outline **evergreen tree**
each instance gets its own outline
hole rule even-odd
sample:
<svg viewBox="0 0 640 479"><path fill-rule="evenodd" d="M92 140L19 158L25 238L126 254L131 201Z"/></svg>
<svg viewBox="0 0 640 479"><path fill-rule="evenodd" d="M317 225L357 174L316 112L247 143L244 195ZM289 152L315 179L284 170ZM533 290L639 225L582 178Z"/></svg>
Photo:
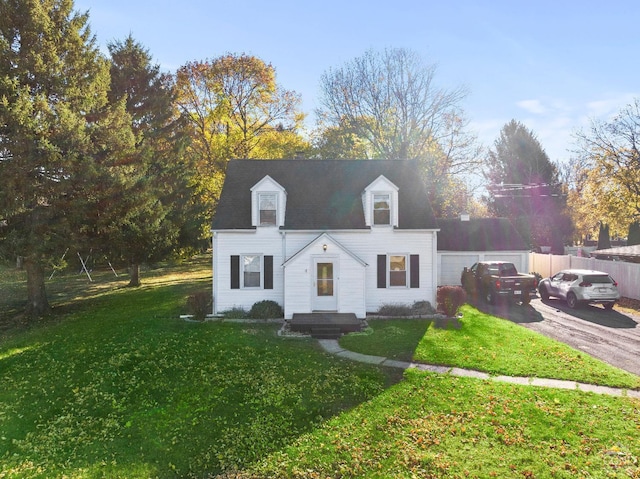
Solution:
<svg viewBox="0 0 640 479"><path fill-rule="evenodd" d="M640 224L637 220L632 222L629 226L629 230L627 238L627 246L637 245L640 244Z"/></svg>
<svg viewBox="0 0 640 479"><path fill-rule="evenodd" d="M611 248L610 236L609 231L609 225L602 223L600 223L599 233L598 238L597 250L607 249Z"/></svg>
<svg viewBox="0 0 640 479"><path fill-rule="evenodd" d="M135 138L135 147L126 162L112 165L112 196L109 201L110 211L100 229L104 244L109 245L111 254L129 262L131 272L130 286L140 285L139 266L144 262L161 260L185 246L193 246L202 230L202 225L193 225L198 219L203 223L202 212L191 188L189 175L192 170L185 162L185 137L183 124L174 107L173 91L170 77L161 73L159 66L152 63L152 57L146 49L130 36L122 42L115 42L108 45L112 60L110 102L126 101L126 110L130 114Z"/></svg>
<svg viewBox="0 0 640 479"><path fill-rule="evenodd" d="M489 183L488 187L489 193L485 200L490 214L495 216L511 218L515 224L523 225L521 232L534 246L555 245L561 246L564 239L570 238L572 231L571 222L566 212L566 198L559 180L559 173L555 164L551 162L535 135L521 123L512 120L502 128L499 137L488 154L485 172L485 177Z"/></svg>
<svg viewBox="0 0 640 479"><path fill-rule="evenodd" d="M70 245L74 245L84 230L95 182L99 172L94 160L94 138L101 136L105 117L117 115L117 107L108 116L105 109L109 79L108 63L100 54L88 26L88 15L74 12L72 0L0 0L0 130L0 247L4 256L24 258L28 287L27 314L31 316L46 314L49 309L44 280L44 264L52 255L58 256Z"/></svg>

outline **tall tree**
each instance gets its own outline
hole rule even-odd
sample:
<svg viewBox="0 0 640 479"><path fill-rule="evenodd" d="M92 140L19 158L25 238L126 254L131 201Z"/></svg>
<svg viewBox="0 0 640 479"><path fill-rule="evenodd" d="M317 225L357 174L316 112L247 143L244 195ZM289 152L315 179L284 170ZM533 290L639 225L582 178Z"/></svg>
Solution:
<svg viewBox="0 0 640 479"><path fill-rule="evenodd" d="M276 73L274 67L254 56L228 54L212 60L191 62L178 69L176 76L177 104L185 118L189 120L191 128L191 150L200 160L198 167L202 178L208 178L207 183L203 185L203 190L208 192L210 205L215 206L228 160L234 158L277 158L283 155L290 156L308 147L299 134L304 116L299 110L300 98L295 92L284 89L276 83Z"/></svg>
<svg viewBox="0 0 640 479"><path fill-rule="evenodd" d="M598 238L597 249L599 250L611 248L610 235L610 230L608 224L600 223Z"/></svg>
<svg viewBox="0 0 640 479"><path fill-rule="evenodd" d="M434 206L447 202L447 186L478 170L481 161L480 150L474 136L467 131L467 123L460 105L466 94L464 87L449 90L435 86L436 67L425 63L419 55L409 49L393 48L380 51L370 50L340 67L325 72L321 78L321 106L316 113L324 122L319 136L331 141L330 145L339 145L336 135L342 133L344 145L359 145L358 153L363 152L370 158L403 159L417 159L421 162Z"/></svg>
<svg viewBox="0 0 640 479"><path fill-rule="evenodd" d="M632 103L622 108L616 117L609 121L594 120L588 131L579 132L576 136L579 152L579 160L583 163L584 179L577 187L590 187L596 194L587 199L576 194L574 206L585 211L590 207L601 211L600 219L611 225L613 233L623 235L629 220L640 217L640 99L635 99Z"/></svg>
<svg viewBox="0 0 640 479"><path fill-rule="evenodd" d="M4 255L22 256L27 274L28 296L26 314L41 315L49 311L44 279L44 262L52 255L57 255L76 240L84 227L93 186L98 172L94 160L94 138L101 135L105 114L96 114L105 108L109 80L108 63L99 52L87 24L88 15L73 11L73 0L0 0L0 186L0 246ZM110 116L118 114L115 108Z"/></svg>
<svg viewBox="0 0 640 479"><path fill-rule="evenodd" d="M519 228L522 235L535 246L552 245L557 250L561 249L564 241L569 239L572 234L571 223L566 213L566 198L564 185L560 184L558 168L549 158L533 132L517 120L511 120L502 129L493 149L489 150L484 174L489 183L486 200L490 215L510 217Z"/></svg>
<svg viewBox="0 0 640 479"><path fill-rule="evenodd" d="M628 232L627 237L627 246L637 245L640 244L640 222L634 221L630 223Z"/></svg>
<svg viewBox="0 0 640 479"><path fill-rule="evenodd" d="M194 245L198 238L195 233L198 229L190 228L192 221L200 217L190 175L191 169L185 157L186 138L184 125L174 107L174 92L170 76L161 73L159 65L153 63L150 53L130 36L123 41L109 43L111 58L111 87L108 95L111 102L125 101L135 138L135 147L126 160L111 165L112 188L109 196L110 214L103 215L99 232L112 254L129 262L131 273L130 286L140 285L140 263L160 260L182 247Z"/></svg>

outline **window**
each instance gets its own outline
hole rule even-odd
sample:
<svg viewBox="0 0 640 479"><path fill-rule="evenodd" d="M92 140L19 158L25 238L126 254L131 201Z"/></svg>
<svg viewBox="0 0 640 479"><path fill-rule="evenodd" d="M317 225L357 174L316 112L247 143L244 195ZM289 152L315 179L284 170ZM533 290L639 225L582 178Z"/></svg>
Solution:
<svg viewBox="0 0 640 479"><path fill-rule="evenodd" d="M243 271L243 288L259 288L261 285L261 258L257 255L247 255L242 257Z"/></svg>
<svg viewBox="0 0 640 479"><path fill-rule="evenodd" d="M392 287L406 287L407 283L407 257L404 255L389 255L389 285Z"/></svg>
<svg viewBox="0 0 640 479"><path fill-rule="evenodd" d="M373 194L373 225L391 225L391 200L389 194Z"/></svg>
<svg viewBox="0 0 640 479"><path fill-rule="evenodd" d="M259 193L259 224L262 226L277 226L277 215L276 211L277 203L277 195L274 193Z"/></svg>
<svg viewBox="0 0 640 479"><path fill-rule="evenodd" d="M415 254L407 255L386 255L382 254L377 256L377 288L398 287L420 288L420 260L419 255Z"/></svg>
<svg viewBox="0 0 640 479"><path fill-rule="evenodd" d="M261 288L266 289L273 289L273 256L252 254L246 255L231 255L230 260L231 272L230 270L231 289L257 289Z"/></svg>

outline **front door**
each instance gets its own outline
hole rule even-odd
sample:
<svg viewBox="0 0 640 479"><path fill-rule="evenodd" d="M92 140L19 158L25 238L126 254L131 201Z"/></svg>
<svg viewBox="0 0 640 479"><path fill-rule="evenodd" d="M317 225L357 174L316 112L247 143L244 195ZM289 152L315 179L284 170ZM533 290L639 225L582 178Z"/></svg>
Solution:
<svg viewBox="0 0 640 479"><path fill-rule="evenodd" d="M327 258L314 258L314 273L315 279L313 285L313 310L318 311L337 311L337 259Z"/></svg>

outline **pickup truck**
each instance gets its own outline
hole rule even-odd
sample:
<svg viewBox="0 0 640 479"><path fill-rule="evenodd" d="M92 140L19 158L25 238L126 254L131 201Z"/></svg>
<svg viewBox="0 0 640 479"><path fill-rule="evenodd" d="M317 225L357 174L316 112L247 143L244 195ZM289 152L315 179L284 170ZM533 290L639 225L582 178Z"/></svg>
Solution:
<svg viewBox="0 0 640 479"><path fill-rule="evenodd" d="M481 296L488 304L494 304L498 299L503 298L519 301L524 305L530 304L531 294L536 292L537 280L533 275L518 273L513 263L497 261L476 262L471 268L464 267L461 277L461 283L466 292L474 298Z"/></svg>

